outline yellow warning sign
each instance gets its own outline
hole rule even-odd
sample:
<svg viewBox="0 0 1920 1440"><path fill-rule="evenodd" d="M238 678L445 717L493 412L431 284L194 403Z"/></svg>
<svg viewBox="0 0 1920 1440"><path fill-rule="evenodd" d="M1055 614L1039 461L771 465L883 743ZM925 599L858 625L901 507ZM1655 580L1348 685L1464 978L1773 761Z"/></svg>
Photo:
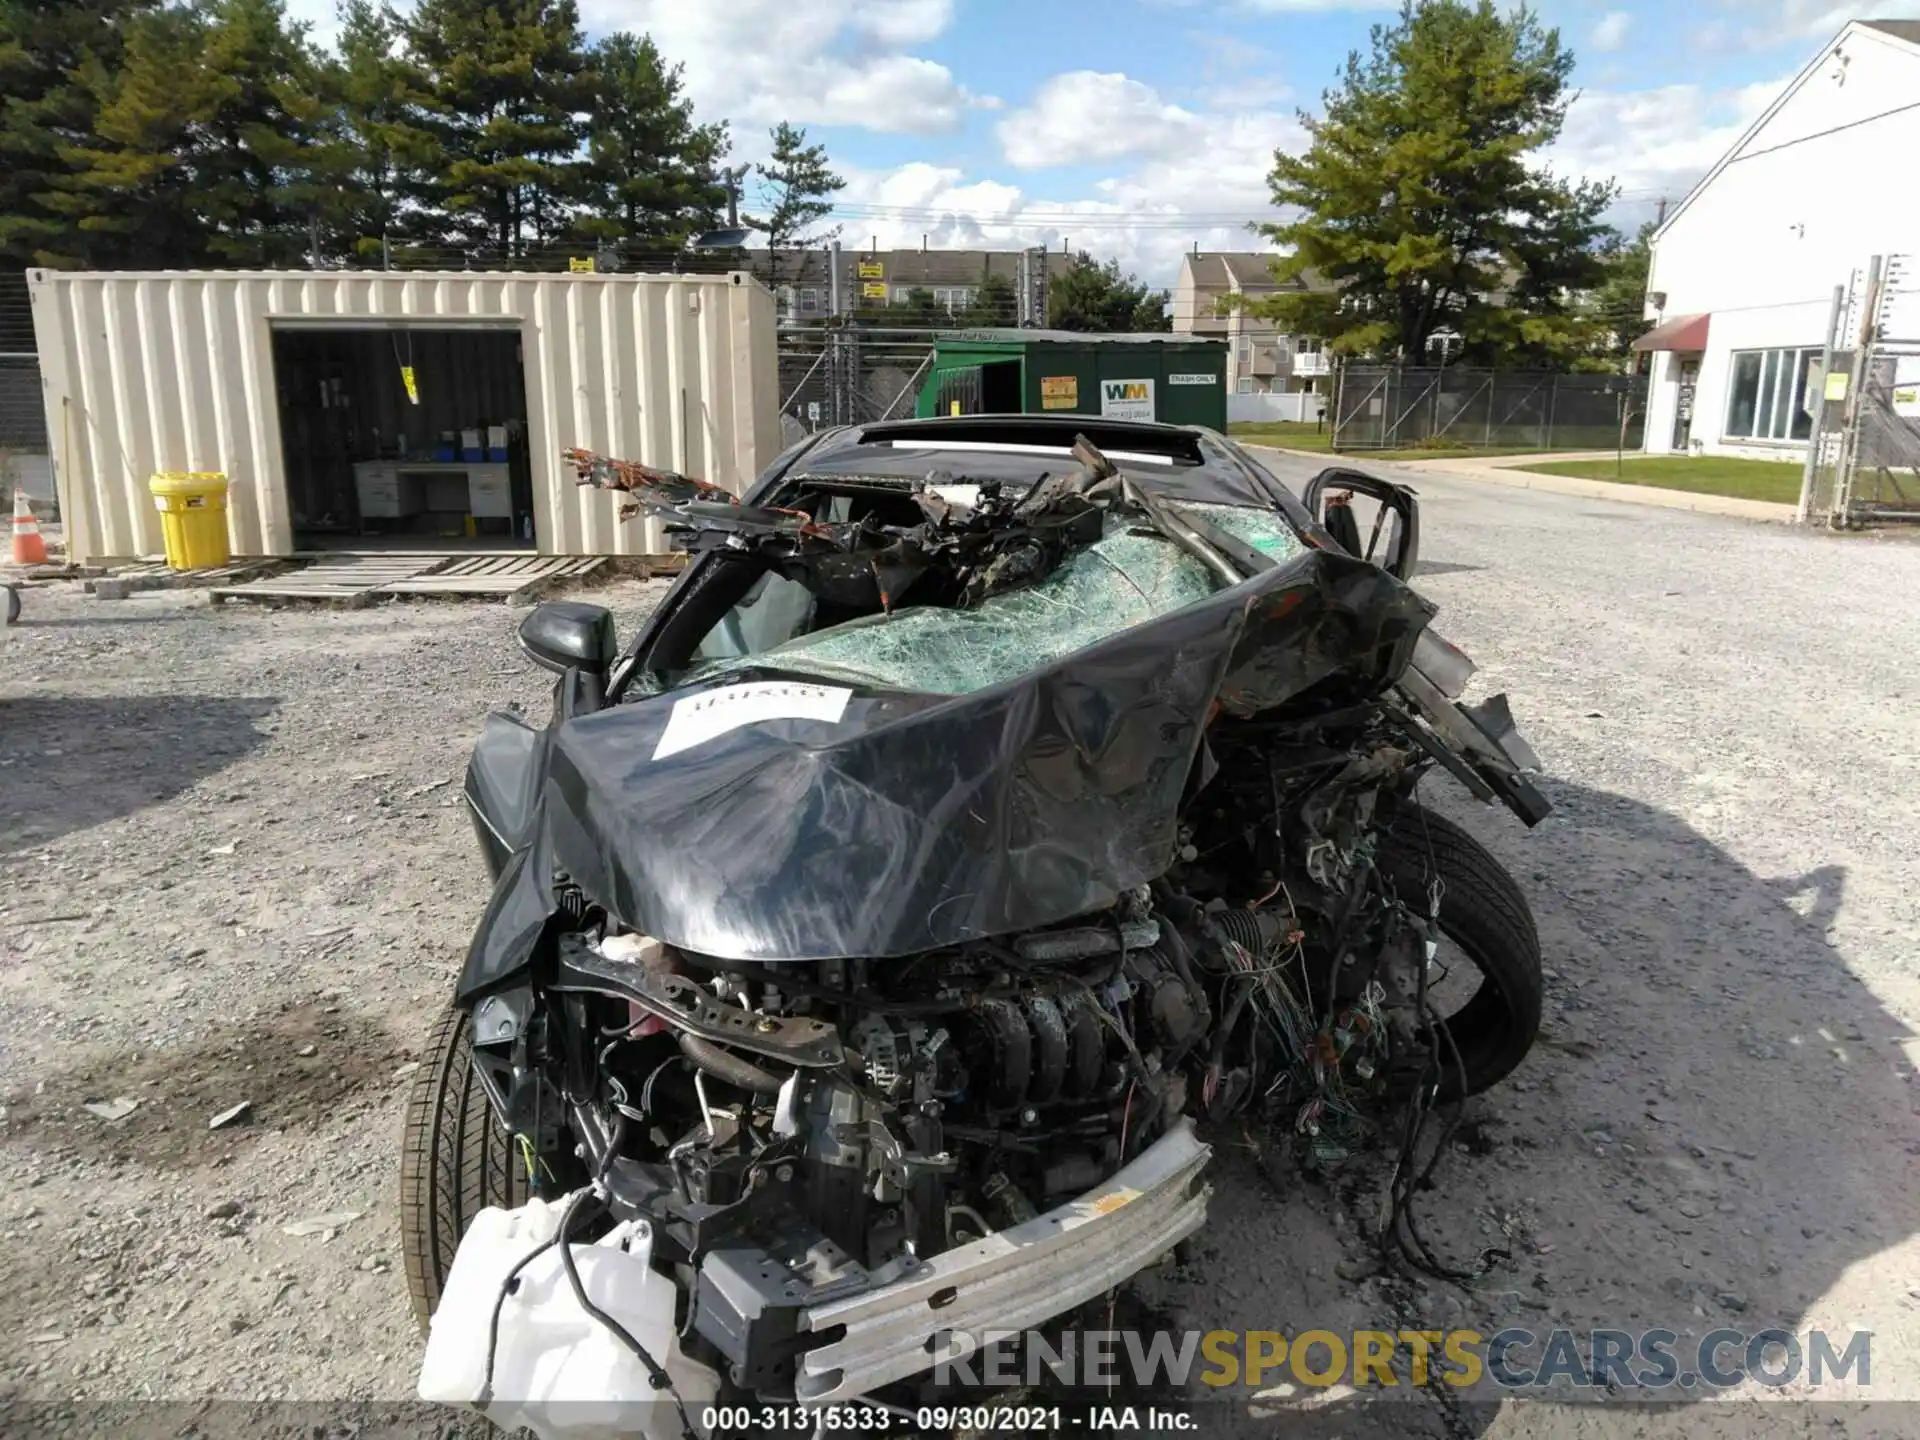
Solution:
<svg viewBox="0 0 1920 1440"><path fill-rule="evenodd" d="M862 286L862 293L864 298L884 301L887 297L888 292L887 287L884 283L876 284L870 283Z"/></svg>
<svg viewBox="0 0 1920 1440"><path fill-rule="evenodd" d="M858 265L858 277L863 280L879 280L884 278L884 263L876 261L861 261Z"/></svg>
<svg viewBox="0 0 1920 1440"><path fill-rule="evenodd" d="M1072 410L1078 407L1077 376L1041 377L1040 384L1042 410Z"/></svg>
<svg viewBox="0 0 1920 1440"><path fill-rule="evenodd" d="M1849 374L1845 371L1832 371L1825 377L1824 398L1828 401L1838 402L1845 400L1848 392Z"/></svg>
<svg viewBox="0 0 1920 1440"><path fill-rule="evenodd" d="M414 366L404 365L399 368L404 389L411 404L418 405L419 401Z"/></svg>
<svg viewBox="0 0 1920 1440"><path fill-rule="evenodd" d="M596 273L596 263L594 257L574 257L569 259L569 270L573 273Z"/></svg>

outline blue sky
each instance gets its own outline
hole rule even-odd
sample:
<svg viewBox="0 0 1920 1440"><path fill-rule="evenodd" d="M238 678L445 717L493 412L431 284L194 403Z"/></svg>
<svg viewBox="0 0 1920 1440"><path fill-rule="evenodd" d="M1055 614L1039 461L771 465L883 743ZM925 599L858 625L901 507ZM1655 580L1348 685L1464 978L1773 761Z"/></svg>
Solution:
<svg viewBox="0 0 1920 1440"><path fill-rule="evenodd" d="M762 156L767 127L782 118L807 126L848 180L840 220L849 243L1013 246L1044 241L1115 257L1157 284L1171 284L1183 250L1258 248L1246 222L1271 215L1265 178L1275 148L1299 145L1298 108L1314 109L1351 49L1365 46L1370 25L1391 18L1397 3L1371 0L578 0L590 35L623 28L650 32L667 56L682 63L701 118L729 120L739 161ZM1920 0L1845 5L1827 0L1543 0L1540 10L1576 51L1579 95L1552 161L1561 172L1619 181L1615 220L1626 227L1652 217L1661 194L1676 200L1848 18L1920 18ZM290 0L290 9L325 30L331 0Z"/></svg>

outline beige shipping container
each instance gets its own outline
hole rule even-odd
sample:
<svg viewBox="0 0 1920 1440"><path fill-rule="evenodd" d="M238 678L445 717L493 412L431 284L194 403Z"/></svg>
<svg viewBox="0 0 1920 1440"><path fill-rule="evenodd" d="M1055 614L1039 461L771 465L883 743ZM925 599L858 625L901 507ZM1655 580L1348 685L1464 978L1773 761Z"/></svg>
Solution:
<svg viewBox="0 0 1920 1440"><path fill-rule="evenodd" d="M751 276L344 272L207 272L93 273L32 270L28 276L55 475L70 558L82 564L156 554L163 539L147 481L157 471L222 471L231 478L229 536L236 556L284 556L297 550L274 360L276 331L303 329L392 330L397 348L409 329L507 331L518 336L536 549L558 555L659 554L668 549L656 523L617 520L618 496L576 485L560 453L576 446L694 475L740 492L780 450L775 303Z"/></svg>

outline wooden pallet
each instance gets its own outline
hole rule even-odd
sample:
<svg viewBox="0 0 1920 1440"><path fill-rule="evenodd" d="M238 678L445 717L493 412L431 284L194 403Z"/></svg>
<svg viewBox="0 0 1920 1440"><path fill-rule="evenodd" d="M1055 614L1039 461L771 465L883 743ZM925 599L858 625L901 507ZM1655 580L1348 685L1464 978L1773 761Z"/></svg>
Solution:
<svg viewBox="0 0 1920 1440"><path fill-rule="evenodd" d="M605 557L558 557L521 554L513 557L487 556L457 558L432 571L380 586L380 595L501 598L510 604L525 603L564 584L581 580L606 564Z"/></svg>
<svg viewBox="0 0 1920 1440"><path fill-rule="evenodd" d="M111 575L94 577L84 581L83 590L109 598L121 598L130 593L141 591L207 588L244 584L271 574L285 567L287 562L278 558L234 559L221 566L174 570L163 561L142 561L116 568Z"/></svg>
<svg viewBox="0 0 1920 1440"><path fill-rule="evenodd" d="M449 562L448 555L412 555L402 556L368 554L360 555L338 555L287 574L237 587L220 587L209 589L209 600L215 603L236 599L276 603L292 601L333 602L353 609L372 604L385 586L426 574Z"/></svg>

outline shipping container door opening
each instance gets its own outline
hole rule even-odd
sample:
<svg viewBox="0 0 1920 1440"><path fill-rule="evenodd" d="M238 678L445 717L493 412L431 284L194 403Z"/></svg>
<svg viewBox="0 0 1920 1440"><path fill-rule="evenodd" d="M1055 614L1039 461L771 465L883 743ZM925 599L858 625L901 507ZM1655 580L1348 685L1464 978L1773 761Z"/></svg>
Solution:
<svg viewBox="0 0 1920 1440"><path fill-rule="evenodd" d="M527 399L518 329L401 325L342 327L275 326L273 352L290 513L298 542L318 546L372 542L426 548L520 548L534 545L531 465L527 447Z"/></svg>

